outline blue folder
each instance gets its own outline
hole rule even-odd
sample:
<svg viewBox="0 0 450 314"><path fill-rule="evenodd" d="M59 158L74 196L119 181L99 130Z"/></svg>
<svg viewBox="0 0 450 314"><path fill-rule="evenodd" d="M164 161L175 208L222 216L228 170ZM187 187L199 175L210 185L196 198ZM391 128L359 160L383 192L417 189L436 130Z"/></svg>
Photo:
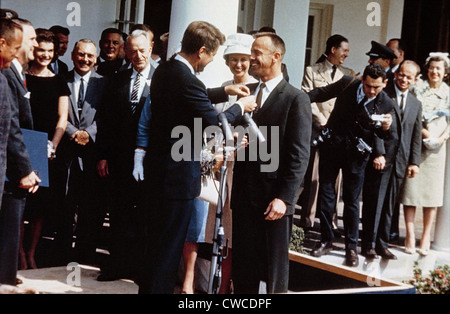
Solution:
<svg viewBox="0 0 450 314"><path fill-rule="evenodd" d="M48 159L47 151L48 135L47 133L35 131L27 129L21 129L23 136L25 146L26 145L28 152L30 156L31 162L33 169L37 172L38 176L42 181L38 184L43 187L49 187Z"/></svg>

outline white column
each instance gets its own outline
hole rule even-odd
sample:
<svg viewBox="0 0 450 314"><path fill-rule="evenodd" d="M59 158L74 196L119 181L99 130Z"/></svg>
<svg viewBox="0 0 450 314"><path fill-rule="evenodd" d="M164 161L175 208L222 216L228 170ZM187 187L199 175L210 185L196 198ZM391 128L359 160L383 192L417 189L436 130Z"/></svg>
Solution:
<svg viewBox="0 0 450 314"><path fill-rule="evenodd" d="M237 27L239 8L239 0L173 0L172 5L170 28L169 33L168 54L168 58L181 49L181 41L185 30L190 23L194 21L205 21L210 23L219 28L225 36L236 33ZM205 70L199 77L204 82L207 87L213 87L220 86L223 82L232 78L232 75L223 58L224 47L221 47L218 52L213 62L208 65Z"/></svg>
<svg viewBox="0 0 450 314"><path fill-rule="evenodd" d="M442 208L438 208L437 213L435 231L434 241L432 247L435 250L445 252L450 252L450 145L447 141L446 175L444 190L444 205Z"/></svg>
<svg viewBox="0 0 450 314"><path fill-rule="evenodd" d="M282 37L286 44L287 51L283 62L286 64L291 84L300 89L303 78L304 65L309 13L310 0L276 0L274 12L274 21L273 26L278 34Z"/></svg>

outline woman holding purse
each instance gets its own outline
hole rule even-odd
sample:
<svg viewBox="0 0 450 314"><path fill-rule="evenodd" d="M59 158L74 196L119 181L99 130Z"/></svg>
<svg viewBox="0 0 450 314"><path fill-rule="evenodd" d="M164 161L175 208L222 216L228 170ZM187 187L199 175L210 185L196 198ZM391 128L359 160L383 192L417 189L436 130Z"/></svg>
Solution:
<svg viewBox="0 0 450 314"><path fill-rule="evenodd" d="M450 131L449 116L450 108L449 87L444 81L449 72L450 64L448 53L432 53L425 64L426 80L420 80L413 88L411 92L422 102L423 110L423 127L422 134L423 138L422 157L419 174L412 178L407 178L401 203L403 203L406 227L405 252L415 254L415 241L414 223L416 207L423 207L423 232L420 242L419 254L427 255L430 248L432 227L436 214L437 208L443 206L445 173L450 169L445 169L446 159L446 146Z"/></svg>

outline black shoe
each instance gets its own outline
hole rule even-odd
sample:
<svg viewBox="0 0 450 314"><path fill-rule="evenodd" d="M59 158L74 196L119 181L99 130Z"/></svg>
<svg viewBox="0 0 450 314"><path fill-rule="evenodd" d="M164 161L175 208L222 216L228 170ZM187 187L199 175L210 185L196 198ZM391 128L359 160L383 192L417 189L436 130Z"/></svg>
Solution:
<svg viewBox="0 0 450 314"><path fill-rule="evenodd" d="M353 267L357 267L359 264L359 258L357 253L356 250L351 249L347 249L346 252L345 258L345 262L346 266Z"/></svg>
<svg viewBox="0 0 450 314"><path fill-rule="evenodd" d="M369 248L369 249L366 248L361 250L361 255L367 258L368 259L374 259L378 258L378 256L376 252L373 248Z"/></svg>
<svg viewBox="0 0 450 314"><path fill-rule="evenodd" d="M376 253L382 257L383 259L392 260L397 260L397 256L396 256L386 248L377 248L376 251Z"/></svg>
<svg viewBox="0 0 450 314"><path fill-rule="evenodd" d="M332 242L326 242L322 243L318 243L314 249L311 253L312 256L316 257L320 257L330 252L333 248Z"/></svg>

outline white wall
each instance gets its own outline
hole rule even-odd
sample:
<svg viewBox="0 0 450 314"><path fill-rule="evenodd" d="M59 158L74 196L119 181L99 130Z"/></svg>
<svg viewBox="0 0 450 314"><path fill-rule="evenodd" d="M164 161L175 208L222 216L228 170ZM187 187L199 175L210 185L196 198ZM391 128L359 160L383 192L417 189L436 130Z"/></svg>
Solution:
<svg viewBox="0 0 450 314"><path fill-rule="evenodd" d="M278 34L282 37L285 42L287 51L283 62L287 65L288 72L291 84L300 89L303 77L303 73L305 54L307 29L308 25L308 17L310 0L276 0L275 4L274 21L273 26Z"/></svg>
<svg viewBox="0 0 450 314"><path fill-rule="evenodd" d="M169 42L168 47L168 56L170 56L181 48L181 41L186 28L192 21L206 21L216 26L226 36L236 33L239 9L239 0L173 0L172 5ZM200 75L198 79L202 80L207 87L214 87L222 85L223 82L232 79L232 74L225 62L223 55L225 47L221 46L213 62L210 63Z"/></svg>
<svg viewBox="0 0 450 314"><path fill-rule="evenodd" d="M30 20L33 24L35 28L48 28L54 25L61 25L69 28L71 33L69 37L69 46L68 51L61 59L68 64L70 70L73 66L70 57L70 53L76 41L83 38L88 38L98 44L102 30L108 27L114 27L115 25L117 0L75 0L77 1L64 0L1 0L1 6L16 11L20 17ZM69 15L69 24L72 20L70 15L75 10L69 6L67 11L68 5L73 2L78 3L80 10L80 26L68 26L67 19Z"/></svg>

